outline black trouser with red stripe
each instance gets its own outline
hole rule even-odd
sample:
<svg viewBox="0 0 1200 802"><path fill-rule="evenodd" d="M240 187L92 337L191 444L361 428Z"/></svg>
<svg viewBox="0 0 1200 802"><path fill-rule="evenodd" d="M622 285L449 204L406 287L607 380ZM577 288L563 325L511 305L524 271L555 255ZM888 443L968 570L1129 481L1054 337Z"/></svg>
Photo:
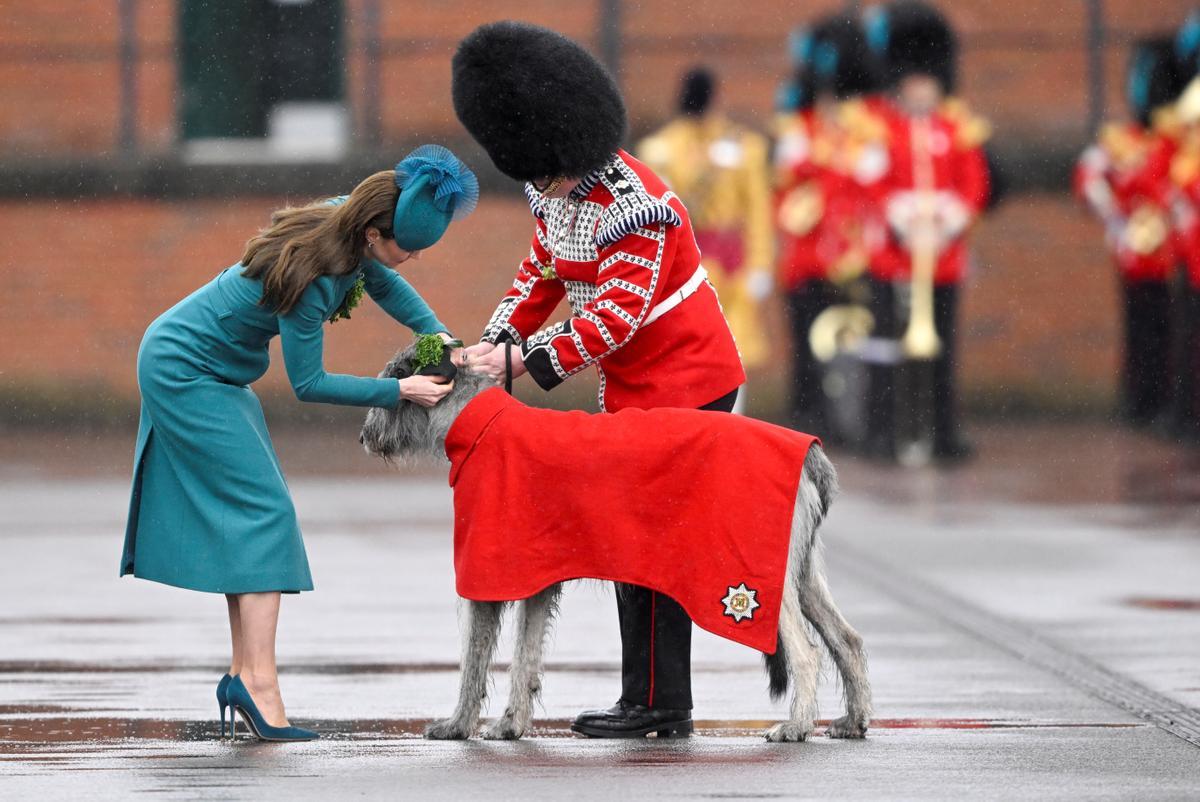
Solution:
<svg viewBox="0 0 1200 802"><path fill-rule="evenodd" d="M692 622L681 606L668 596L640 586L621 584L617 590L617 603L623 651L622 660L622 702L664 709L692 709L690 665ZM700 408L727 413L732 411L737 395L736 391Z"/></svg>
<svg viewBox="0 0 1200 802"><path fill-rule="evenodd" d="M1170 285L1165 281L1124 281L1125 334L1122 375L1121 414L1127 421L1137 424L1149 423L1167 410L1171 399L1170 358L1171 343L1170 324Z"/></svg>
<svg viewBox="0 0 1200 802"><path fill-rule="evenodd" d="M811 278L788 291L786 298L792 332L792 383L790 397L791 408L790 423L801 432L828 432L821 368L811 349L809 335L815 319L836 300L836 288L831 282Z"/></svg>
<svg viewBox="0 0 1200 802"><path fill-rule="evenodd" d="M941 351L932 364L932 420L935 455L953 450L961 437L958 410L956 379L958 346L957 329L958 286L953 284L935 285L933 292L933 307L934 325L941 342ZM880 455L894 447L896 438L897 365L884 363L871 365L867 429L868 447ZM873 338L893 340L899 345L908 324L907 316L897 309L896 287L893 283L872 278L871 283L871 309L874 320Z"/></svg>
<svg viewBox="0 0 1200 802"><path fill-rule="evenodd" d="M1189 284L1184 292L1180 318L1182 329L1176 371L1176 432L1189 440L1200 440L1200 286Z"/></svg>

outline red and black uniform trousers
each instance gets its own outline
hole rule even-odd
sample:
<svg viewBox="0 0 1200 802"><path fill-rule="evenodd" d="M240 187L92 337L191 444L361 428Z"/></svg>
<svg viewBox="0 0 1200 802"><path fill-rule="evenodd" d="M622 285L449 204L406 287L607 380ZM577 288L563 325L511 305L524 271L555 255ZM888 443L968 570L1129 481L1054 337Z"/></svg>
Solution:
<svg viewBox="0 0 1200 802"><path fill-rule="evenodd" d="M1133 279L1127 277L1122 280L1122 295L1124 332L1120 400L1120 414L1123 419L1135 425L1147 425L1168 413L1172 397L1171 334L1172 303L1170 282L1161 278Z"/></svg>
<svg viewBox="0 0 1200 802"><path fill-rule="evenodd" d="M792 351L792 367L789 397L789 424L798 431L819 432L825 440L837 442L836 433L827 414L827 401L824 389L824 372L811 347L810 334L814 322L825 309L841 301L843 293L837 285L825 279L809 277L787 288L785 297L791 331Z"/></svg>
<svg viewBox="0 0 1200 802"><path fill-rule="evenodd" d="M691 657L692 621L680 604L666 595L637 585L619 584L617 588L617 605L622 644L622 689L621 700L628 704L664 709L689 710L693 707L691 687ZM726 413L732 412L738 394L736 390L698 409Z"/></svg>
<svg viewBox="0 0 1200 802"><path fill-rule="evenodd" d="M1173 389L1174 411L1173 429L1176 435L1192 442L1200 442L1200 264L1189 264L1183 290L1180 294L1179 313L1176 317L1179 331L1174 369L1175 379Z"/></svg>
<svg viewBox="0 0 1200 802"><path fill-rule="evenodd" d="M882 262L882 269L873 269L870 279L870 309L873 319L872 333L862 355L869 374L866 450L876 456L895 457L897 441L897 405L911 405L916 399L915 392L900 396L899 371L906 358L903 353L902 340L908 325L911 302L908 291L911 284L906 270L896 267L897 259ZM957 242L941 255L935 274L933 293L933 319L942 348L930 364L932 386L930 419L934 456L955 456L963 446L958 405L957 377L958 361L958 315L961 281L967 257L964 243Z"/></svg>

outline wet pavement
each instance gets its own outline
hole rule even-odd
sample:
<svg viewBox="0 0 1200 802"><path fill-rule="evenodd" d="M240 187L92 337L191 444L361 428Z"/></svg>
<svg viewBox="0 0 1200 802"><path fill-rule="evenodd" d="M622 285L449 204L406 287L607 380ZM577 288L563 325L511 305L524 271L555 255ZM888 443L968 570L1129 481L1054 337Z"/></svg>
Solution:
<svg viewBox="0 0 1200 802"><path fill-rule="evenodd" d="M959 470L900 471L839 456L843 491L824 530L830 583L839 606L866 639L877 712L867 741L767 745L757 734L785 711L768 700L760 658L748 650L698 631L693 652L698 735L687 741L604 742L572 737L567 724L579 709L611 703L619 685L619 645L611 591L600 583L578 583L567 591L532 735L519 743L423 741L419 734L428 720L448 713L455 700L458 640L450 551L450 496L443 476L428 468L388 471L339 438L279 436L279 445L300 513L318 592L285 599L280 628L281 681L293 721L323 733L319 742L294 745L220 741L213 692L227 648L223 600L115 575L127 500L125 439L98 437L76 452L35 458L38 442L11 438L0 452L0 799L122 797L140 793L182 799L322 798L575 798L1200 799L1200 467L1195 454L1142 436L1085 426L986 429L980 433L982 458ZM490 709L497 712L507 691L508 640L501 645ZM828 668L821 692L821 716L840 714L839 690Z"/></svg>

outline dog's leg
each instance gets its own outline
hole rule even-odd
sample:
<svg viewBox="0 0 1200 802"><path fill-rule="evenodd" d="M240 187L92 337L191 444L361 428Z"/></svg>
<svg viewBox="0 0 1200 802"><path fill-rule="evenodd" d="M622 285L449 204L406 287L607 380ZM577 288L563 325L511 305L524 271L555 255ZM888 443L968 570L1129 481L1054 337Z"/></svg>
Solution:
<svg viewBox="0 0 1200 802"><path fill-rule="evenodd" d="M499 632L504 603L494 602L475 602L467 601L468 622L463 642L459 700L456 709L450 718L433 722L426 728L425 737L431 739L468 739L478 726L482 702L486 697L489 672Z"/></svg>
<svg viewBox="0 0 1200 802"><path fill-rule="evenodd" d="M769 742L791 742L804 741L814 731L817 708L816 692L820 665L820 654L815 643L810 639L804 623L797 594L788 591L781 606L779 633L779 640L791 680L793 692L789 720L772 726L764 734Z"/></svg>
<svg viewBox="0 0 1200 802"><path fill-rule="evenodd" d="M800 589L801 607L806 617L820 635L830 652L842 679L847 707L846 714L829 724L827 735L834 738L864 738L867 730L871 713L871 691L866 669L866 660L861 637L844 618L832 600L824 575L823 564L819 553L814 553Z"/></svg>
<svg viewBox="0 0 1200 802"><path fill-rule="evenodd" d="M530 727L533 705L541 689L544 646L556 612L562 585L557 584L522 602L518 615L518 630L514 658L510 672L510 695L508 704L503 716L483 731L483 738L513 740L521 738Z"/></svg>

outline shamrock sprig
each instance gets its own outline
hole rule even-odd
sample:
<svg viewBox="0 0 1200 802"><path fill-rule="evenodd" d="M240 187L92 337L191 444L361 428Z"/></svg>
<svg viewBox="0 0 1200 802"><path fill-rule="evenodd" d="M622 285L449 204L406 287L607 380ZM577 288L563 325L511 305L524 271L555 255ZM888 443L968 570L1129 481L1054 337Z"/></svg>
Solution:
<svg viewBox="0 0 1200 802"><path fill-rule="evenodd" d="M455 348L464 346L461 340L444 341L439 334L422 334L417 337L415 352L412 362L412 370L414 374L426 368L436 366L442 362L444 354L446 348Z"/></svg>
<svg viewBox="0 0 1200 802"><path fill-rule="evenodd" d="M360 274L355 282L347 292L340 306L333 312L329 318L329 323L334 323L341 319L351 319L351 310L357 307L361 300L365 290L365 278Z"/></svg>

